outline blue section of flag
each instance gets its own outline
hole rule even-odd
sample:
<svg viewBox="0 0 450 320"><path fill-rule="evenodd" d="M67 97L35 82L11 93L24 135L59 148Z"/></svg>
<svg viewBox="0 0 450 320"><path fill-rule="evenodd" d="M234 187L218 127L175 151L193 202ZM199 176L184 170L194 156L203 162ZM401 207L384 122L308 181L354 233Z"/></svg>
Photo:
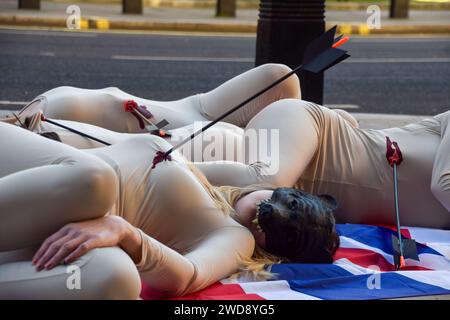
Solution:
<svg viewBox="0 0 450 320"><path fill-rule="evenodd" d="M450 290L445 289L410 279L394 272L389 272L385 273L360 275L353 275L345 277L333 277L317 280L313 279L305 281L299 280L292 280L288 281L291 289L297 291L323 299L336 300L359 300L382 299L428 295L450 294ZM375 277L380 277L377 281ZM378 288L377 284L381 285Z"/></svg>
<svg viewBox="0 0 450 320"><path fill-rule="evenodd" d="M440 287L417 281L394 272L390 272L371 274L355 275L336 265L303 264L281 264L272 266L272 272L279 274L276 280L287 280L291 289L306 294L322 299L333 300L357 300L381 299L427 295L450 294L450 290L444 289Z"/></svg>
<svg viewBox="0 0 450 320"><path fill-rule="evenodd" d="M360 274L355 275L338 265L330 264L280 264L272 266L271 271L277 275L274 280L286 280L292 290L296 291L323 299L381 299L427 295L449 294L450 290L411 279L395 272ZM393 253L390 238L395 232L388 228L376 226L342 224L337 226L338 233L368 246L380 249L389 254ZM422 244L418 244L418 254L427 253L443 256L434 250Z"/></svg>
<svg viewBox="0 0 450 320"><path fill-rule="evenodd" d="M377 248L383 251L388 254L394 254L394 252L391 239L392 235L397 236L397 232L385 227L365 225L351 224L337 224L336 229L339 235L347 237L366 245ZM425 245L417 242L417 250L418 254L428 253L442 256L440 253L430 248Z"/></svg>
<svg viewBox="0 0 450 320"><path fill-rule="evenodd" d="M312 279L318 280L331 278L338 277L344 277L349 276L353 274L338 266L333 264L276 264L271 267L271 272L276 274L276 278L271 280L295 280L306 281Z"/></svg>

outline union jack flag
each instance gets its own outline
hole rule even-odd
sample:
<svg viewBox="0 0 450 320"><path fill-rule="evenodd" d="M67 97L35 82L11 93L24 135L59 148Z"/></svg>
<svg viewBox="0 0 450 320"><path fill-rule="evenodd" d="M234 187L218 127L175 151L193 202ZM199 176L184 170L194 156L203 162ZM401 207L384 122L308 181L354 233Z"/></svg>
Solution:
<svg viewBox="0 0 450 320"><path fill-rule="evenodd" d="M198 292L176 299L201 300L280 300L287 299L291 300L342 299L379 299L450 294L450 231L434 229L411 227L402 228L402 235L406 238L414 238L417 243L417 249L420 261L406 259L406 265L401 271L395 271L391 239L396 233L395 227L351 224L337 224L337 230L340 236L341 245L335 256L334 264L280 264L272 266L271 271L278 275L275 279L265 281L247 282L243 279L224 279ZM145 300L162 298L148 286L143 285L141 296Z"/></svg>

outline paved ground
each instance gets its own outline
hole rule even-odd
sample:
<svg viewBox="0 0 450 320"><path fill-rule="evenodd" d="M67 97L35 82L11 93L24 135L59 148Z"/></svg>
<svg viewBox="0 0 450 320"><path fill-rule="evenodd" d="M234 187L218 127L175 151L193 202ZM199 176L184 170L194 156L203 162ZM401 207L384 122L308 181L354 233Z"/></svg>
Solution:
<svg viewBox="0 0 450 320"><path fill-rule="evenodd" d="M0 109L19 108L21 104L52 88L63 85L70 85L88 88L115 86L136 95L156 100L171 100L210 90L232 77L254 66L255 36L239 36L235 37L139 34L93 33L42 31L0 30L0 73ZM450 38L354 38L346 46L353 57L325 73L325 104L348 104L351 111L358 112L404 114L433 114L450 109Z"/></svg>
<svg viewBox="0 0 450 320"><path fill-rule="evenodd" d="M87 16L91 15L100 16L114 20L120 19L123 20L164 20L210 22L236 23L249 22L256 23L258 15L258 10L254 9L245 9L237 10L237 18L214 18L215 8L200 9L178 8L160 8L144 7L144 15L125 15L121 14L122 8L121 4L112 4L104 5L85 3L74 0L69 2L80 6L82 15ZM54 17L67 16L66 9L69 3L58 3L41 1L41 10L17 10L17 0L1 0L0 5L1 15L12 15L45 16ZM448 25L450 20L450 10L445 10L438 11L414 10L410 10L410 19L388 19L388 11L384 10L382 13L382 23L389 25L394 24L444 24ZM365 23L368 16L365 10L346 11L336 10L330 10L326 12L326 21L332 23L352 22L361 23Z"/></svg>
<svg viewBox="0 0 450 320"><path fill-rule="evenodd" d="M42 1L41 10L17 10L17 0L1 0L0 5L0 25L53 27L66 28L68 15L66 11L69 5L77 4L81 12L81 27L94 29L137 30L193 31L198 32L256 33L258 8L237 10L237 17L231 18L215 18L215 7L203 8L190 8L146 7L142 15L129 14L125 15L121 13L121 4L97 4L66 0L64 3ZM445 10L410 10L410 15L408 19L389 19L387 7L382 10L380 28L369 29L366 23L368 18L372 14L366 12L368 4L364 4L359 9L346 11L330 9L326 9L326 21L328 27L338 24L340 32L348 34L437 34L450 35L450 9ZM101 21L97 23L99 16Z"/></svg>

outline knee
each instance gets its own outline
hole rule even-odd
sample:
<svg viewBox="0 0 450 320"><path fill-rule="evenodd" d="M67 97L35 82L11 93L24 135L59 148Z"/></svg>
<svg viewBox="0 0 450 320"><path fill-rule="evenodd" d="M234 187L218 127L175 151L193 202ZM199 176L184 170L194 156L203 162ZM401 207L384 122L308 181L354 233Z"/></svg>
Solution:
<svg viewBox="0 0 450 320"><path fill-rule="evenodd" d="M301 99L301 89L299 77L295 73L288 78L283 81L278 85L281 91L281 98L292 98ZM272 63L267 64L263 65L273 82L279 79L287 74L293 70L290 67L284 64Z"/></svg>
<svg viewBox="0 0 450 320"><path fill-rule="evenodd" d="M440 177L432 179L431 187L431 191L433 194L450 213L450 173L445 173L440 176Z"/></svg>
<svg viewBox="0 0 450 320"><path fill-rule="evenodd" d="M89 159L79 163L74 167L72 180L70 183L70 188L74 195L79 195L77 200L83 208L83 211L88 217L93 218L102 216L108 212L114 204L118 194L119 185L118 178L113 168L103 161L94 157L89 157Z"/></svg>
<svg viewBox="0 0 450 320"><path fill-rule="evenodd" d="M89 261L89 283L91 295L89 299L99 299L103 300L108 299L133 300L138 299L141 291L141 282L139 274L135 265L129 256L123 251L116 247L111 247L107 248L95 249L92 252L92 257Z"/></svg>

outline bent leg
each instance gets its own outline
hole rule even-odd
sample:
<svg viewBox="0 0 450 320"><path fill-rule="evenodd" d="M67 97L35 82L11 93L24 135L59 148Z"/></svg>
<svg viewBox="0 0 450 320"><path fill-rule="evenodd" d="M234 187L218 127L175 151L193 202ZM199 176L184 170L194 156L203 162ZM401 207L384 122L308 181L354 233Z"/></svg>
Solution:
<svg viewBox="0 0 450 320"><path fill-rule="evenodd" d="M258 92L291 71L289 67L282 64L275 64L271 63L262 65L245 72L229 80L213 90L200 96L201 111L211 120L224 113ZM224 121L244 128L252 118L265 107L274 102L281 99L290 98L301 99L301 95L300 84L298 76L294 74L285 80L250 102L223 120Z"/></svg>
<svg viewBox="0 0 450 320"><path fill-rule="evenodd" d="M133 262L125 252L116 247L93 249L70 265L59 265L50 270L37 271L30 261L20 261L0 264L0 299L137 299L140 293L141 285L139 274Z"/></svg>
<svg viewBox="0 0 450 320"><path fill-rule="evenodd" d="M128 100L134 100L141 104L146 104L145 99L133 96L116 88L108 88L92 90L66 86L55 88L42 94L44 98L41 104L41 109L46 117L56 119L65 120L69 120L86 123L118 132L131 133L140 133L145 132L139 126L139 124L135 117L125 111L124 106L124 102Z"/></svg>
<svg viewBox="0 0 450 320"><path fill-rule="evenodd" d="M207 121L215 118L291 71L290 67L280 64L265 64L252 69L229 80L215 89L207 93L198 94L174 101L154 101L134 96L113 87L93 90L66 86L60 87L47 91L37 98L20 112L21 115L31 115L40 109L47 118L69 120L86 123L114 131L125 133L146 133L147 131L140 128L139 123L134 116L124 111L124 102L128 100L135 100L138 104L146 106L154 116L153 122L157 123L165 118L170 123L163 129L173 129L192 124L196 121ZM275 101L285 98L301 98L299 78L293 75L268 91L228 117L224 121L241 127L245 126L252 117L266 106Z"/></svg>
<svg viewBox="0 0 450 320"><path fill-rule="evenodd" d="M253 184L267 184L277 187L290 187L295 184L314 155L318 146L318 136L312 118L304 106L307 102L296 99L284 99L273 103L260 112L250 121L245 129L242 153L245 157L241 163L227 161L195 163L198 168L203 172L211 183L217 185L245 186Z"/></svg>
<svg viewBox="0 0 450 320"><path fill-rule="evenodd" d="M442 139L436 154L432 174L431 191L444 207L450 212L450 112L447 112L442 115L442 122L441 126L442 130L441 135Z"/></svg>
<svg viewBox="0 0 450 320"><path fill-rule="evenodd" d="M21 128L8 124L0 123L0 136L9 138L1 140L0 145L0 220L0 251L5 251L17 249L39 244L47 237L67 223L103 216L110 210L115 201L118 191L118 182L116 174L110 166L100 159L61 143L44 138Z"/></svg>

